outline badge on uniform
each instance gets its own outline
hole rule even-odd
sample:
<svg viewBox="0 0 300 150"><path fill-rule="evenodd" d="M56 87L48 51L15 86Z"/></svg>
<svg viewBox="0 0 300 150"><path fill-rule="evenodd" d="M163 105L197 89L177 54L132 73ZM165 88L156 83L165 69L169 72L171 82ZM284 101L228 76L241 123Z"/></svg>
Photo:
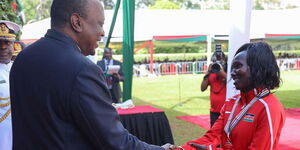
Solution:
<svg viewBox="0 0 300 150"><path fill-rule="evenodd" d="M0 80L0 84L6 83L6 80Z"/></svg>
<svg viewBox="0 0 300 150"><path fill-rule="evenodd" d="M244 121L251 122L253 122L255 117L255 115L247 113L244 118Z"/></svg>

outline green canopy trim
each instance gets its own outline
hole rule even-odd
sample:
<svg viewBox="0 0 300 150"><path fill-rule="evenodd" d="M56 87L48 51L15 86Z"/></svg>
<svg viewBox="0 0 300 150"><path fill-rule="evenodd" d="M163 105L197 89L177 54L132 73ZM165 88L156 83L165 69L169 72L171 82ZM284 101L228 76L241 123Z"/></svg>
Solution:
<svg viewBox="0 0 300 150"><path fill-rule="evenodd" d="M162 41L180 42L192 42L205 41L207 40L207 36L205 35L184 35L182 36L155 36L154 35L153 40Z"/></svg>
<svg viewBox="0 0 300 150"><path fill-rule="evenodd" d="M267 34L265 35L266 39L300 39L300 34Z"/></svg>

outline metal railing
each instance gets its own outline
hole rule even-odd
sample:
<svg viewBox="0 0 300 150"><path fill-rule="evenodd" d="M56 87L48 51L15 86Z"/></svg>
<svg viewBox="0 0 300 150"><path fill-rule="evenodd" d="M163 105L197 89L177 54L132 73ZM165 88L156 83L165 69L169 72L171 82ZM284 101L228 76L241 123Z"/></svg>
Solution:
<svg viewBox="0 0 300 150"><path fill-rule="evenodd" d="M134 67L134 76L139 76L143 77L151 75L166 75L187 74L197 74L202 73L207 71L207 62L205 61L197 61L193 62L184 62L164 63L154 63L153 66L153 74L151 74L150 68L150 64L140 64L142 65L135 64ZM281 71L290 70L300 70L300 58L279 58L281 59L277 59L277 62L279 67Z"/></svg>
<svg viewBox="0 0 300 150"><path fill-rule="evenodd" d="M165 63L154 63L153 66L153 73L156 75L166 75L185 74L195 74L203 72L205 72L207 69L206 61L198 61L194 62L183 62ZM148 64L143 64L139 65L134 65L134 75L137 76L144 76L150 73L150 65Z"/></svg>
<svg viewBox="0 0 300 150"><path fill-rule="evenodd" d="M277 63L281 71L288 70L299 70L300 68L300 58L279 58L281 59L277 59Z"/></svg>

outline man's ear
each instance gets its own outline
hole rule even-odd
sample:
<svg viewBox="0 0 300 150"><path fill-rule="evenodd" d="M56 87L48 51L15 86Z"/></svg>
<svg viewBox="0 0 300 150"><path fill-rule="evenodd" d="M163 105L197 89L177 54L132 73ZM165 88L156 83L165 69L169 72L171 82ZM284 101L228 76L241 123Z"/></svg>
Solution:
<svg viewBox="0 0 300 150"><path fill-rule="evenodd" d="M83 28L82 19L79 14L75 13L74 12L71 16L71 27L77 32L82 32Z"/></svg>

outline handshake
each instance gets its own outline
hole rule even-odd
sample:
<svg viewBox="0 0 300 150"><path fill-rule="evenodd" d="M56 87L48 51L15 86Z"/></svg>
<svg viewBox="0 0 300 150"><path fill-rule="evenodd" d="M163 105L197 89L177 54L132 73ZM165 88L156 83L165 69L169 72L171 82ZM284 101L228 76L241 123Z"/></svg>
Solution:
<svg viewBox="0 0 300 150"><path fill-rule="evenodd" d="M178 147L169 143L167 143L161 146L162 147L165 149L163 150L177 150L178 148Z"/></svg>
<svg viewBox="0 0 300 150"><path fill-rule="evenodd" d="M178 147L174 145L168 143L166 144L162 145L164 146L160 146L164 148L164 150L185 150L180 146L178 146ZM197 149L195 150L206 150L207 148L207 146L198 144L196 143L189 143L189 145L195 148Z"/></svg>

